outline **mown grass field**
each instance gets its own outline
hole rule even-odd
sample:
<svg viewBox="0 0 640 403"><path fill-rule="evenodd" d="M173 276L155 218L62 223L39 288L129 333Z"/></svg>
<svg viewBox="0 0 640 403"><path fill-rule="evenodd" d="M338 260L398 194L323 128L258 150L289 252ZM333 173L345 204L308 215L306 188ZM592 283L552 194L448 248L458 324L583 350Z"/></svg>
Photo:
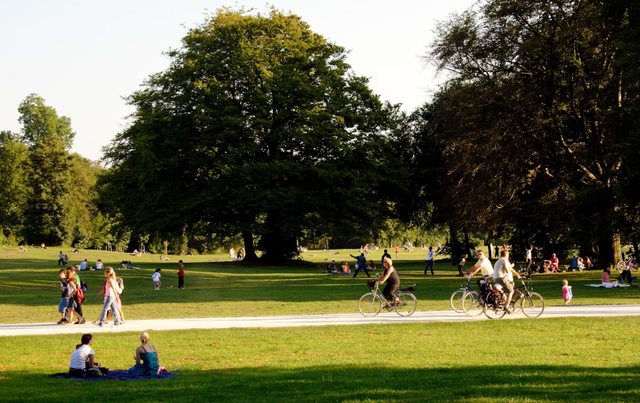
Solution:
<svg viewBox="0 0 640 403"><path fill-rule="evenodd" d="M295 328L200 330L152 332L152 342L159 348L161 364L181 376L175 379L128 382L106 381L89 383L45 377L50 373L67 371L69 358L81 334L0 338L0 402L47 402L67 400L101 402L431 402L640 402L640 355L635 348L640 331L636 317L538 319L452 323L305 327ZM119 265L121 260L130 260L143 270L120 270L117 275L125 279L124 309L128 319L338 313L355 313L357 297L366 291L365 278L316 273L316 264L327 259L346 260L346 256L357 251L309 252L305 258L315 263L296 262L287 266L260 267L227 261L227 255L182 257L186 264L186 290L176 290L177 256L169 262L160 262L156 254L139 257L96 251L69 254L73 264L87 258L93 266L99 257L108 265ZM56 321L59 293L51 284L57 281L57 249L33 250L23 253L12 250L0 250L0 320L1 324ZM437 261L435 277L422 275L426 252L401 253L395 263L403 283L418 283L419 310L449 309L449 294L463 283L448 261ZM583 284L599 282L600 272L585 272L534 276L533 286L552 305L561 304L561 280L566 277L574 287L575 304L624 304L637 302L638 288L623 290L591 289ZM94 346L98 361L113 369L125 369L133 365L132 355L138 343L138 332L95 335ZM89 320L98 316L101 300L95 297L103 282L101 272L82 272L82 277L89 285L89 301L83 306ZM163 269L163 291L154 292L150 277L157 266ZM369 254L378 263L381 250ZM78 332L91 332L91 327L78 326Z"/></svg>
<svg viewBox="0 0 640 403"><path fill-rule="evenodd" d="M122 297L126 319L257 316L268 316L306 314L351 313L357 312L357 298L367 291L366 276L362 273L355 279L348 275L331 275L316 272L317 264L329 259L339 261L347 260L352 268L354 260L347 255L360 253L356 250L322 251L310 251L302 256L309 261L292 262L286 266L261 266L239 262L228 262L228 255L171 257L171 262L161 262L158 255L147 254L140 257L111 252L84 250L79 253L68 253L72 265L86 258L92 266L99 258L107 265L119 267L122 260L129 260L143 270L118 270L116 274L124 279L125 289ZM27 253L4 249L0 253L0 323L27 323L54 322L60 318L57 309L60 293L52 284L58 281L57 255L60 249L51 248L46 250L30 249ZM439 260L435 266L435 276L423 276L425 252L418 251L411 253L401 251L394 262L403 284L417 284L418 310L449 310L449 295L465 282L456 276L458 270L447 261ZM544 296L548 305L562 305L561 293L562 279L568 279L574 290L574 305L638 303L640 288L622 289L600 289L585 287L585 284L600 282L600 272L589 272L542 275L534 275L532 282L534 289ZM96 297L104 279L102 271L81 272L81 277L88 285L87 302L82 305L86 318L92 320L98 318L103 298ZM185 290L177 289L177 262L180 258L185 260ZM151 276L157 267L162 269L162 291L154 291ZM379 265L382 251L373 251L368 255ZM465 269L474 263L468 262Z"/></svg>
<svg viewBox="0 0 640 403"><path fill-rule="evenodd" d="M83 402L470 402L640 402L640 354L636 347L640 332L637 318L621 318L575 318L418 324L303 327L298 328L203 330L151 332L152 342L160 350L160 363L180 375L176 379L127 382L117 381L86 382L48 378L46 374L66 371L70 355L81 335L5 337L0 342L0 402L45 402L73 400ZM132 355L138 343L138 333L96 334L93 347L98 361L113 369L125 369L133 364Z"/></svg>

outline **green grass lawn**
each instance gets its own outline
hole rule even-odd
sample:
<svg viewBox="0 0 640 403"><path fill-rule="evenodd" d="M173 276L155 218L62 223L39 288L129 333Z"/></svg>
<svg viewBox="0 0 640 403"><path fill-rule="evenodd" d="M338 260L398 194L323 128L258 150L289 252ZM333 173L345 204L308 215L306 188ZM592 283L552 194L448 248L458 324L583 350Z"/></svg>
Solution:
<svg viewBox="0 0 640 403"><path fill-rule="evenodd" d="M107 265L119 267L122 260L130 260L143 270L118 270L116 274L124 279L123 309L128 319L257 316L268 316L306 314L351 313L357 312L357 298L367 291L365 274L361 274L355 279L351 276L316 273L316 265L326 259L340 261L347 260L353 268L354 259L348 257L349 253L356 255L357 251L339 250L335 256L326 251L310 251L302 256L309 261L294 262L284 266L262 266L228 261L228 255L171 257L170 262L161 262L158 255L145 255L138 257L112 252L84 250L76 254L68 253L72 265L86 258L93 266L99 257ZM60 319L56 309L61 293L50 285L57 282L57 257L60 247L45 250L31 249L25 253L5 249L0 251L0 323L21 323L54 322ZM402 252L394 262L403 284L417 283L418 310L448 310L450 294L464 283L448 260L437 261L435 266L436 276L422 276L426 252L417 251L413 253ZM583 285L600 282L600 272L588 272L547 275L535 275L532 281L534 289L544 297L548 305L561 305L561 279L568 279L574 290L574 304L626 304L638 302L639 288L625 289L602 289L588 288ZM94 321L100 314L102 299L95 296L102 286L103 273L99 271L81 272L82 279L88 284L87 301L83 306L86 318ZM177 290L177 262L180 258L186 262L185 290ZM151 276L156 268L162 268L163 290L154 292ZM383 251L373 251L368 255L378 263ZM473 264L468 262L465 269Z"/></svg>
<svg viewBox="0 0 640 403"><path fill-rule="evenodd" d="M293 328L200 330L151 332L152 342L159 348L161 364L181 375L177 379L128 382L111 381L90 383L44 377L50 373L67 371L69 358L81 334L13 337L0 338L0 402L47 402L69 400L100 402L276 402L289 401L318 402L640 402L640 355L635 348L640 331L636 317L537 319L451 323L306 327ZM74 264L87 257L93 265L99 257L108 265L118 265L121 260L131 260L144 270L120 270L117 275L125 279L124 309L129 319L336 313L357 313L357 297L366 291L365 278L316 273L316 264L327 259L346 260L345 256L356 251L310 252L304 257L313 263L297 262L284 266L258 266L227 262L224 255L182 257L186 262L186 290L176 290L176 256L169 262L160 262L157 255L134 256L96 251L69 254ZM0 323L57 321L59 291L50 286L57 281L57 250L0 251ZM419 310L448 309L450 293L463 283L448 261L437 261L435 277L421 276L426 252L402 253L395 262L403 283L418 283ZM638 289L592 289L583 285L600 281L598 271L557 275L536 275L532 286L552 305L561 304L561 280L566 277L574 287L574 304L636 304ZM94 347L98 361L115 370L131 367L139 333L96 334ZM95 297L103 281L101 272L86 272L81 275L90 288L84 309L89 320L98 316L101 300ZM155 293L150 277L157 266L163 269L163 290ZM378 263L381 251L370 254Z"/></svg>
<svg viewBox="0 0 640 403"><path fill-rule="evenodd" d="M609 318L574 318L418 324L305 327L297 328L201 330L152 332L151 336L160 353L160 363L180 375L177 379L128 382L108 381L86 383L72 380L47 378L45 374L66 371L71 353L81 335L3 337L0 346L0 402L48 402L69 400L102 402L439 402L640 402L640 355L635 347L640 334L637 317ZM133 364L132 356L138 343L138 333L96 334L93 347L98 361L112 369L125 369Z"/></svg>

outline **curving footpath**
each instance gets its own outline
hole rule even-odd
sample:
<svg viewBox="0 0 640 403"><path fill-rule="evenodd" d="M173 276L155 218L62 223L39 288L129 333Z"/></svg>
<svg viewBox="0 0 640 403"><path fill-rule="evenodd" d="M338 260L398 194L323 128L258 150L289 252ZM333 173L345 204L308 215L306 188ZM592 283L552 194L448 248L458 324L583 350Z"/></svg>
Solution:
<svg viewBox="0 0 640 403"><path fill-rule="evenodd" d="M366 318L358 313L352 314L340 314L260 317L206 318L177 319L131 320L118 327L107 325L100 327L91 324L79 325L60 325L45 323L0 325L0 336L38 335L119 332L153 330L215 329L235 328L280 327L347 325L415 323L446 322L459 322L489 320L483 315L472 318L464 314L458 314L452 311L420 311L409 317L400 317L395 312L387 313L382 313L372 318ZM575 305L546 307L541 317L537 320L545 318L577 317L640 316L640 305L614 305L580 306ZM520 313L513 315L507 315L502 319L517 319L526 317Z"/></svg>

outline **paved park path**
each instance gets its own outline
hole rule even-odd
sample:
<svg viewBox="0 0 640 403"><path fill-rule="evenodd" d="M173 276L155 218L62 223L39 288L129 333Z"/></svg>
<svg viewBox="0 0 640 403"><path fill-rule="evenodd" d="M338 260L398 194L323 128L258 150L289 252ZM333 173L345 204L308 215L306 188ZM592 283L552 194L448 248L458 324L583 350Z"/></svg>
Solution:
<svg viewBox="0 0 640 403"><path fill-rule="evenodd" d="M153 330L214 329L236 328L285 327L339 325L361 325L375 323L379 324L453 322L489 320L483 315L472 318L464 314L458 314L452 311L420 311L409 317L401 317L394 312L388 313L382 313L373 318L366 318L358 313L348 314L254 317L168 319L146 320L131 320L118 327L107 325L100 327L91 324L79 325L59 325L47 323L17 324L0 325L0 336L36 335L118 332ZM640 305L599 305L597 306L559 306L547 307L540 318L577 317L639 316L640 316ZM515 315L506 315L505 318L512 319L525 318L524 314L520 313Z"/></svg>

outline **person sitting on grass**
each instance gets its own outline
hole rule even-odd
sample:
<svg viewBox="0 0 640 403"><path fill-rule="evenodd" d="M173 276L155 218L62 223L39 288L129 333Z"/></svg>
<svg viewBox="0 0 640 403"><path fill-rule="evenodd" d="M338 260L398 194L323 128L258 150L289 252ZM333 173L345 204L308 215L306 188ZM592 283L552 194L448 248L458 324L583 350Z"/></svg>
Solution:
<svg viewBox="0 0 640 403"><path fill-rule="evenodd" d="M341 274L351 274L350 268L347 261L346 263L346 261L342 263L341 270L342 268Z"/></svg>
<svg viewBox="0 0 640 403"><path fill-rule="evenodd" d="M95 353L90 346L93 344L92 334L83 334L81 340L81 344L76 346L76 348L71 356L69 368L69 377L87 377L102 376L99 370L100 365L95 362ZM95 376L87 376L91 373Z"/></svg>
<svg viewBox="0 0 640 403"><path fill-rule="evenodd" d="M141 346L137 347L134 357L136 364L127 370L130 376L158 375L159 370L159 359L157 350L155 346L149 344L150 337L147 332L143 332L140 336Z"/></svg>
<svg viewBox="0 0 640 403"><path fill-rule="evenodd" d="M602 284L605 288L609 288L618 287L619 285L617 281L611 282L610 279L610 271L609 267L605 267L602 274Z"/></svg>
<svg viewBox="0 0 640 403"><path fill-rule="evenodd" d="M551 272L560 272L559 263L559 259L557 258L555 253L553 253L551 259L549 259L550 267L551 268L549 268Z"/></svg>
<svg viewBox="0 0 640 403"><path fill-rule="evenodd" d="M96 270L103 270L103 264L101 260L102 259L98 259L96 265Z"/></svg>
<svg viewBox="0 0 640 403"><path fill-rule="evenodd" d="M373 260L370 260L370 262L368 270L371 271L375 271L377 267L376 266L376 265Z"/></svg>

